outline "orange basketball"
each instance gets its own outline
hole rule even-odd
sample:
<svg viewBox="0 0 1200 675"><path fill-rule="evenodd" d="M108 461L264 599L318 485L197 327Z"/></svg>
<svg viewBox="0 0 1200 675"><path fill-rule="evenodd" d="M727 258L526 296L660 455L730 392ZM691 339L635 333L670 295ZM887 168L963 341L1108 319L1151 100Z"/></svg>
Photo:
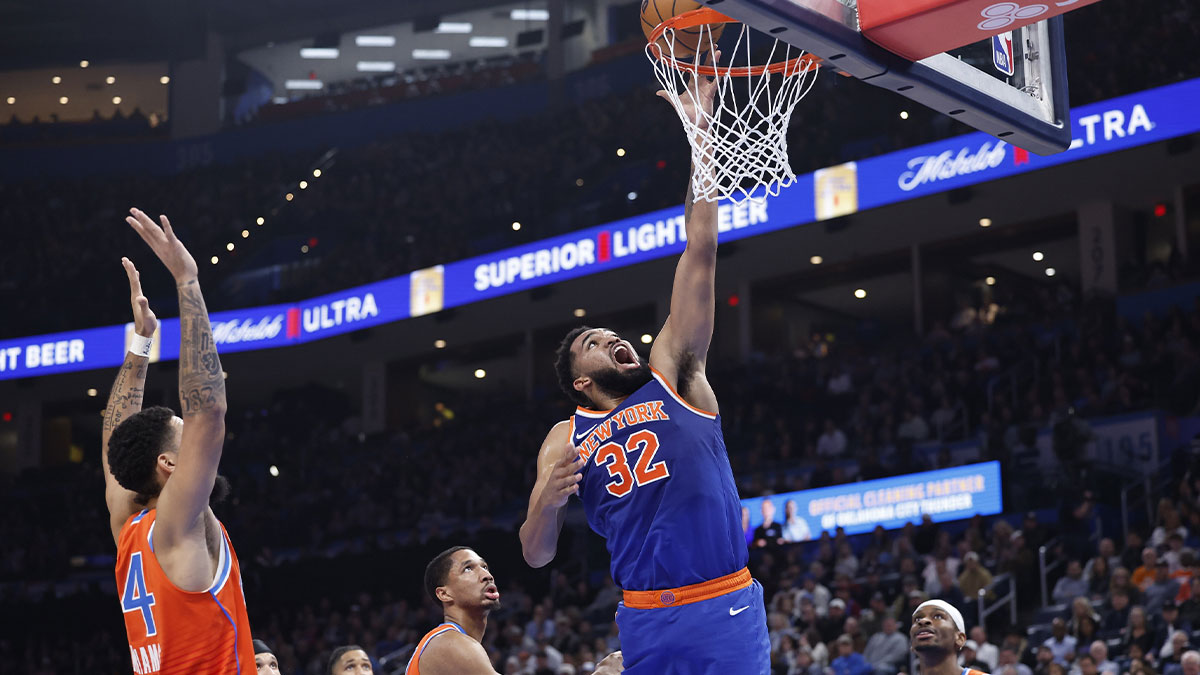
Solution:
<svg viewBox="0 0 1200 675"><path fill-rule="evenodd" d="M702 3L692 0L641 0L641 25L647 41L656 27L666 19L703 7ZM715 45L724 30L725 24L713 24L708 26L696 26L676 30L674 34L674 54L677 59L691 58L699 48L702 53L708 51L710 39L707 34L711 29L711 42ZM658 42L664 54L671 54L665 34Z"/></svg>

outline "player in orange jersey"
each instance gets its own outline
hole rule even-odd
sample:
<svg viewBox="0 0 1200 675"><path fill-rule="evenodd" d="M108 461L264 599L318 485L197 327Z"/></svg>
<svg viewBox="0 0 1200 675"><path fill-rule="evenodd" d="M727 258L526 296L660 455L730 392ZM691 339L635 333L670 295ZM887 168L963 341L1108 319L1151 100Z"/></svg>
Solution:
<svg viewBox="0 0 1200 675"><path fill-rule="evenodd" d="M158 322L141 290L138 270L129 259L122 259L130 286L135 335L111 392L105 412L102 439L102 457L111 530L117 545L116 579L135 675L257 675L237 556L224 529L209 506L211 499L227 491L227 483L217 475L225 432L226 399L224 377L199 284L197 264L162 215L161 227L139 209L131 209L128 222L170 271L177 285L180 313L179 389L183 419L162 406L140 410L152 341Z"/></svg>
<svg viewBox="0 0 1200 675"><path fill-rule="evenodd" d="M912 626L910 630L911 648L919 659L921 675L985 675L984 673L959 666L958 656L967 639L964 622L960 611L945 601L935 599L924 602L917 607L912 616Z"/></svg>

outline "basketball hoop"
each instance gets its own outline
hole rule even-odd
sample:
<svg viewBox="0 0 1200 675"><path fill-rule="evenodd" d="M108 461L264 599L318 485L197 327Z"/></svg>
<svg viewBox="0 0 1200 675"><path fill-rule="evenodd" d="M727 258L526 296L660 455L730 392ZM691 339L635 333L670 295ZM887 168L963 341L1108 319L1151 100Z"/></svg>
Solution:
<svg viewBox="0 0 1200 675"><path fill-rule="evenodd" d="M750 29L742 24L729 63L742 63L746 65L726 66L708 63L716 52L713 26L718 26L717 38L726 24L738 22L706 6L666 19L653 30L645 50L657 78L683 123L692 151L692 200L718 201L724 197L736 203L748 199L760 201L796 181L789 164L786 133L794 107L813 86L820 61L816 57L775 38L764 61L757 65L751 63ZM716 87L712 112L704 111L697 97L696 77L713 77ZM683 108L684 96L700 113L700 120L691 120Z"/></svg>

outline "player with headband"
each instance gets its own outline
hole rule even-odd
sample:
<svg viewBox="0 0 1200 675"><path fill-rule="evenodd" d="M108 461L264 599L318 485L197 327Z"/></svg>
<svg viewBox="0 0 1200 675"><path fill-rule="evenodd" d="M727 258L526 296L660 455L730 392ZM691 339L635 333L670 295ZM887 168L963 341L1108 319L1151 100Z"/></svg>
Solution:
<svg viewBox="0 0 1200 675"><path fill-rule="evenodd" d="M967 639L964 622L961 612L947 602L935 599L924 602L913 613L910 634L911 648L920 661L920 674L925 675L986 675L978 671L959 667L958 656Z"/></svg>

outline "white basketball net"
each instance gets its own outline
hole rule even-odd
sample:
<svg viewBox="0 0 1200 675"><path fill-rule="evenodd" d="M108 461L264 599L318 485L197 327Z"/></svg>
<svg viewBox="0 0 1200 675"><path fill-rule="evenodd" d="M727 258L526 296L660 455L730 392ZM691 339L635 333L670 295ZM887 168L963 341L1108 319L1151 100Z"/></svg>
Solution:
<svg viewBox="0 0 1200 675"><path fill-rule="evenodd" d="M678 49L687 57L676 58L675 28L667 28L658 43L648 43L646 52L658 79L679 116L691 145L693 201L717 201L724 198L736 203L746 200L760 201L777 194L796 180L789 163L786 133L793 110L815 83L818 66L809 59L802 60L780 73L740 76L727 73L717 74L712 113L704 111L698 99L692 69L707 65L708 55L716 52L710 26L706 24L687 29L688 37L699 37L696 54L685 44ZM743 24L726 24L740 27L737 43L731 53L721 56L724 62L750 63L749 29ZM765 63L783 63L805 55L804 51L776 38ZM685 99L701 111L699 121L691 119L682 107ZM657 46L666 43L661 56Z"/></svg>

